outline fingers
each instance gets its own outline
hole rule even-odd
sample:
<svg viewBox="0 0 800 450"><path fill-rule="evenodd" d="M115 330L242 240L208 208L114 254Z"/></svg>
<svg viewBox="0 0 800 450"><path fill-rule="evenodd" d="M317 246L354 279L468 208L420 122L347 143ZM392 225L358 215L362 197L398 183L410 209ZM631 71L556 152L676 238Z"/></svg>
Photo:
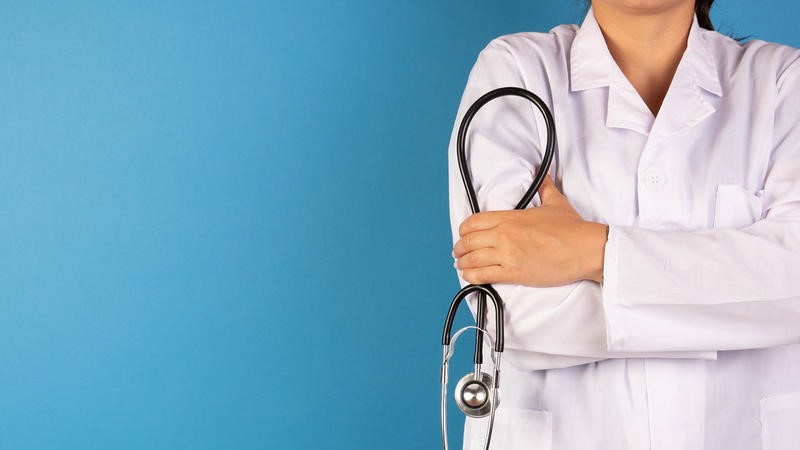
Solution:
<svg viewBox="0 0 800 450"><path fill-rule="evenodd" d="M487 230L478 231L472 232L462 237L455 245L452 253L454 258L460 258L465 255L478 249L495 247L497 238L494 232Z"/></svg>
<svg viewBox="0 0 800 450"><path fill-rule="evenodd" d="M502 254L497 250L493 248L482 248L468 253L456 260L454 267L461 270L467 269L471 269L488 266L497 265L503 265Z"/></svg>
<svg viewBox="0 0 800 450"><path fill-rule="evenodd" d="M459 228L459 235L462 236L477 231L491 229L501 223L506 215L507 211L491 211L487 212L480 212L470 216L462 222Z"/></svg>
<svg viewBox="0 0 800 450"><path fill-rule="evenodd" d="M454 265L458 270L461 277L468 282L474 284L501 283L514 283L517 278L514 278L515 270L505 265L507 258L501 251L494 248L482 248L471 252L458 259Z"/></svg>
<svg viewBox="0 0 800 450"><path fill-rule="evenodd" d="M488 211L474 214L470 216L462 222L459 228L459 235L463 237L468 234L477 231L490 229L509 219L514 217L514 211ZM547 173L538 191L539 196L543 204L555 203L566 199L556 186L551 176Z"/></svg>
<svg viewBox="0 0 800 450"><path fill-rule="evenodd" d="M509 271L500 266L496 265L470 269L461 270L461 277L469 283L474 284L512 283L513 281Z"/></svg>

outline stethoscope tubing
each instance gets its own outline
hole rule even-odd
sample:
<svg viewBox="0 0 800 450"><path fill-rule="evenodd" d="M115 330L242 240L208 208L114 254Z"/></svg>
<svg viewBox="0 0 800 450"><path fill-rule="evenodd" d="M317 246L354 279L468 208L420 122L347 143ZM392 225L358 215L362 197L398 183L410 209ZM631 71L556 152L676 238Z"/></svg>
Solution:
<svg viewBox="0 0 800 450"><path fill-rule="evenodd" d="M460 334L471 328L476 329L476 341L474 357L475 369L474 380L480 379L483 356L483 337L486 327L486 296L490 299L494 307L495 315L495 336L494 343L487 332L487 337L494 346L495 371L492 380L489 422L485 439L485 449L488 450L491 440L498 396L500 369L500 360L504 346L504 311L503 302L496 290L489 284L476 285L470 284L460 290L453 299L449 308L442 337L443 357L441 372L441 425L443 450L448 450L446 394L448 379L448 366L455 342ZM491 91L483 95L468 108L461 122L457 136L457 156L461 177L468 195L470 207L473 214L480 211L469 168L467 164L465 143L468 127L479 109L492 100L505 96L516 96L526 98L536 106L544 118L547 137L542 163L529 187L514 209L523 209L527 207L540 187L549 170L553 158L556 139L554 119L547 106L538 96L527 90L516 87L503 87ZM456 332L451 341L452 328L458 308L466 297L473 292L478 292L476 326L466 327Z"/></svg>
<svg viewBox="0 0 800 450"><path fill-rule="evenodd" d="M496 290L490 284L480 285L470 284L461 289L456 295L451 304L447 314L446 321L442 337L442 346L449 346L451 342L451 336L452 326L458 309L464 298L471 293L476 292L483 296L488 296L492 302L496 312L495 317L496 337L494 341L494 349L498 352L502 352L504 347L504 339L503 304ZM477 333L482 333L485 328L479 325L474 327Z"/></svg>
<svg viewBox="0 0 800 450"><path fill-rule="evenodd" d="M538 108L544 120L547 138L541 165L528 189L513 209L517 210L526 208L536 194L549 170L554 155L556 139L555 124L552 114L543 100L535 94L525 89L517 87L502 87L491 91L478 98L467 110L460 124L457 136L457 158L462 181L466 190L472 214L480 212L480 208L478 202L466 156L466 142L467 132L474 117L481 108L491 101L500 97L509 96L515 96L525 98ZM446 323L444 335L449 336L456 311L461 300L463 291L479 290L476 319L478 328L485 329L486 305L486 295L489 290L497 294L489 284L487 289L476 289L469 284L458 293L451 304ZM474 357L475 364L481 364L483 360L483 332L479 330L476 333L476 341ZM497 325L495 344L502 350L504 340L501 326ZM502 301L493 301L496 316L502 326ZM443 336L443 344L450 339Z"/></svg>
<svg viewBox="0 0 800 450"><path fill-rule="evenodd" d="M542 99L535 94L522 88L516 87L503 87L488 92L475 101L466 112L461 122L457 136L457 154L459 167L463 183L467 192L471 209L473 214L480 211L469 168L466 159L466 137L469 126L477 112L490 101L503 96L516 96L526 98L538 108L544 118L547 138L541 166L528 189L517 204L514 209L524 209L531 201L541 185L549 169L553 156L556 139L554 119L549 109Z"/></svg>

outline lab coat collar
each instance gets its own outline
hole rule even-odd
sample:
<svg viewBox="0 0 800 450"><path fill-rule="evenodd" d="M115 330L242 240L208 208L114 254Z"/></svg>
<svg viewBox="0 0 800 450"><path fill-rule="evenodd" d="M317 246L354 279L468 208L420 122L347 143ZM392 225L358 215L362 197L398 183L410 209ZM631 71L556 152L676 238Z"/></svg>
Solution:
<svg viewBox="0 0 800 450"><path fill-rule="evenodd" d="M608 49L602 32L590 8L583 22L574 39L570 53L570 74L571 92L581 91L599 87L609 86L613 78L616 64Z"/></svg>
<svg viewBox="0 0 800 450"><path fill-rule="evenodd" d="M627 128L645 135L654 133L660 137L666 137L700 122L716 110L707 100L701 90L717 96L723 96L716 64L712 52L695 17L691 27L685 51L657 118L653 116L641 98L619 68L611 55L591 7L574 40L570 54L570 83L572 93L602 87L609 87L606 126L612 128Z"/></svg>
<svg viewBox="0 0 800 450"><path fill-rule="evenodd" d="M721 97L723 93L714 56L710 46L703 35L709 31L701 29L696 16L695 16L688 36L687 47L680 64L691 66L691 74L697 85L708 92Z"/></svg>

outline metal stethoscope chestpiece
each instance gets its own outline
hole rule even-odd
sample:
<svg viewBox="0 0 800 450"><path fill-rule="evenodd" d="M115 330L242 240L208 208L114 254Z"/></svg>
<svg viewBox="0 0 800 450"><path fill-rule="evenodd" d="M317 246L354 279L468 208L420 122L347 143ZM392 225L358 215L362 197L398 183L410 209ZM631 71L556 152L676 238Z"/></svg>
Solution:
<svg viewBox="0 0 800 450"><path fill-rule="evenodd" d="M474 373L470 373L464 376L458 383L455 389L456 397L456 402L461 410L473 417L484 417L490 414L491 410L491 403L489 400L491 386L494 385L492 377L484 372L480 372L480 380L476 380Z"/></svg>
<svg viewBox="0 0 800 450"><path fill-rule="evenodd" d="M489 450L496 409L499 402L499 387L500 361L504 344L504 324L503 301L491 285L478 285L470 284L460 290L452 301L446 317L442 340L443 356L440 379L441 383L441 428L443 449L448 450L446 409L448 373L448 365L453 353L457 339L464 332L470 329L475 329L474 370L460 379L455 388L455 401L460 410L470 417L478 418L490 416L485 441L485 450ZM547 132L547 141L541 165L530 186L514 209L526 208L538 190L549 169L553 157L555 144L555 128L554 121L549 109L539 97L525 89L514 87L504 87L488 92L470 106L461 122L457 137L457 153L459 168L473 214L479 212L479 208L469 169L467 165L465 145L467 131L472 120L479 109L492 100L504 96L513 96L522 97L533 103L543 115ZM476 325L462 328L451 336L452 327L457 310L463 299L473 293L478 293L476 319ZM482 371L483 357L483 334L490 340L495 373L491 375ZM494 340L486 331L486 297L493 303L495 314L495 336Z"/></svg>

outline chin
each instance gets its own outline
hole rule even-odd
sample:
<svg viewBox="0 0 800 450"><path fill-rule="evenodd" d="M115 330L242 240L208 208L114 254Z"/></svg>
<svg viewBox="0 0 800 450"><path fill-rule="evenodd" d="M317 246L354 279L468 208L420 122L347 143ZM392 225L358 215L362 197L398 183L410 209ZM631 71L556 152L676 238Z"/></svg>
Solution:
<svg viewBox="0 0 800 450"><path fill-rule="evenodd" d="M606 8L616 9L627 13L642 14L656 14L665 12L676 9L689 8L694 9L695 0L593 0L592 3L595 7L599 5Z"/></svg>

